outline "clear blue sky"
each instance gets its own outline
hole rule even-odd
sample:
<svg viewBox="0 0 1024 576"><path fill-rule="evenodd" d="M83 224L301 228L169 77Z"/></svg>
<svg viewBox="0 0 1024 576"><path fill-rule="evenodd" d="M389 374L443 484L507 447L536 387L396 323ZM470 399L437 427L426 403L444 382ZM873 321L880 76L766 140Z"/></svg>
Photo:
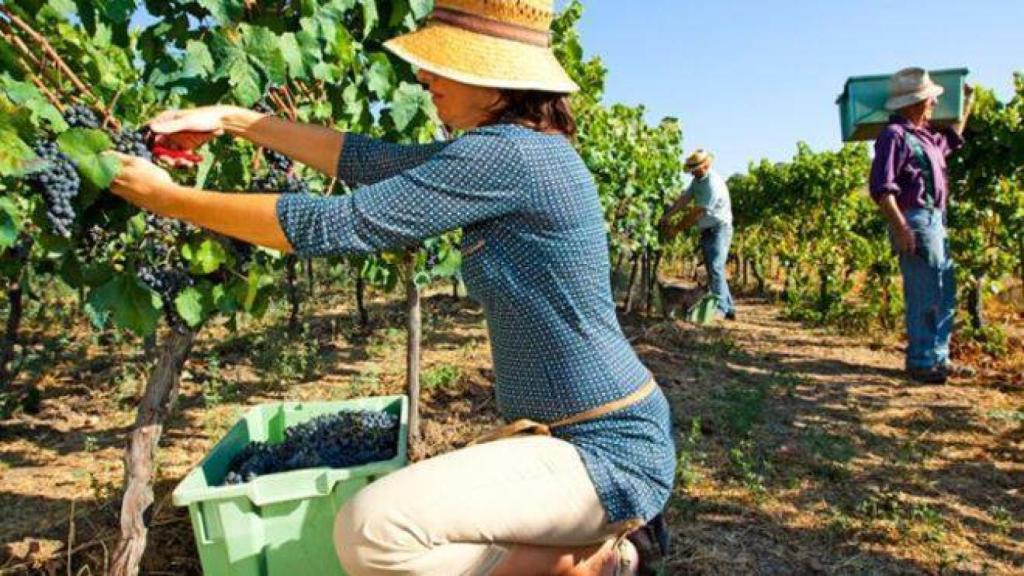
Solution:
<svg viewBox="0 0 1024 576"><path fill-rule="evenodd" d="M924 3L875 0L586 0L581 32L586 53L600 55L609 68L606 101L647 105L652 122L667 114L682 119L686 150L700 146L715 151L722 174L745 170L749 160L785 160L794 154L796 141L805 140L816 149L840 146L838 112L834 103L848 76L891 72L910 64L931 68L970 67L971 81L992 87L1005 99L1012 93L1012 71L1024 69L1024 0L932 0Z"/></svg>

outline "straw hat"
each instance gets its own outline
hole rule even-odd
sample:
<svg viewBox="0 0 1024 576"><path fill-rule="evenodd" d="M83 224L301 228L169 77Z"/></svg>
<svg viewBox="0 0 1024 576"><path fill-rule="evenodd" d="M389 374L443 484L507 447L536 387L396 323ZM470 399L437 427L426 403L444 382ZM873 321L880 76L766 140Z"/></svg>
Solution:
<svg viewBox="0 0 1024 576"><path fill-rule="evenodd" d="M896 111L919 103L931 98L936 98L944 93L944 88L933 82L928 72L920 68L913 67L901 70L892 77L890 83L890 94L885 106L888 111Z"/></svg>
<svg viewBox="0 0 1024 576"><path fill-rule="evenodd" d="M685 172L691 173L706 165L709 167L715 157L702 149L698 149L686 159L684 166Z"/></svg>
<svg viewBox="0 0 1024 576"><path fill-rule="evenodd" d="M554 17L553 0L436 0L434 9L425 27L386 42L385 47L399 57L413 65L427 71L465 84L502 89L533 90L561 93L575 92L579 89L558 62L551 48L550 28Z"/></svg>

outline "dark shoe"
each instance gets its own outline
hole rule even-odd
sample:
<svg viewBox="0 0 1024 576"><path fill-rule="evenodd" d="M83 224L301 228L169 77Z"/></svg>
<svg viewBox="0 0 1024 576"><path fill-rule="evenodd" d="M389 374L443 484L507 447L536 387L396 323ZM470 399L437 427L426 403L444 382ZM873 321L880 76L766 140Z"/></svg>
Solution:
<svg viewBox="0 0 1024 576"><path fill-rule="evenodd" d="M946 361L948 362L941 365L941 369L944 370L949 377L964 378L973 378L977 376L977 371L969 366Z"/></svg>
<svg viewBox="0 0 1024 576"><path fill-rule="evenodd" d="M940 366L928 368L910 368L906 371L910 379L920 383L935 384L945 384L948 379L948 373Z"/></svg>
<svg viewBox="0 0 1024 576"><path fill-rule="evenodd" d="M639 557L639 569L637 573L640 576L667 576L666 560L669 554L670 536L662 514L658 515L641 528L629 534L628 538L636 549Z"/></svg>
<svg viewBox="0 0 1024 576"><path fill-rule="evenodd" d="M731 311L725 314L725 319L729 321L736 321L736 313L735 311Z"/></svg>

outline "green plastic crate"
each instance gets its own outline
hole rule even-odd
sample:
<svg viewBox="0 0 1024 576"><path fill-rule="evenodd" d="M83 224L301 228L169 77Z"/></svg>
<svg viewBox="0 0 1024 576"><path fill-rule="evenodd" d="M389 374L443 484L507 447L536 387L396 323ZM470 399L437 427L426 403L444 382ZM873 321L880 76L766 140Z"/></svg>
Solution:
<svg viewBox="0 0 1024 576"><path fill-rule="evenodd" d="M887 124L891 114L884 106L889 94L890 75L854 76L846 82L844 91L837 101L840 110L842 137L845 142L871 140L875 140ZM940 127L945 127L956 123L963 118L964 99L963 92L969 70L965 68L930 71L933 81L945 88L945 93L940 97L931 124Z"/></svg>
<svg viewBox="0 0 1024 576"><path fill-rule="evenodd" d="M173 494L173 504L188 507L197 546L204 573L209 576L269 576L307 574L322 576L345 576L333 547L333 524L336 513L354 494L373 480L407 465L408 400L406 396L391 396L338 402L286 403L258 406L245 414L197 467L178 485ZM264 476L242 485L220 486L233 457L252 441L282 441L286 428L322 415L337 413L345 410L385 411L400 418L397 453L393 459L345 469L307 469Z"/></svg>

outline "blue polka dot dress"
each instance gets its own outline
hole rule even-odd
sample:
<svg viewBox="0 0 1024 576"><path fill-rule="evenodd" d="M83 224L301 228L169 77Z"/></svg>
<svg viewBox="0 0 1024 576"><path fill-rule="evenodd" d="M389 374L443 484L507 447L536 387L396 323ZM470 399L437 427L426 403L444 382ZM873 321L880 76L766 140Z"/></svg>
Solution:
<svg viewBox="0 0 1024 576"><path fill-rule="evenodd" d="M463 228L463 274L469 295L483 305L492 346L497 404L505 420L557 421L629 395L651 378L620 330L611 293L606 230L594 180L572 145L563 136L540 133L517 125L507 124L478 128L449 143L412 146L389 144L357 135L347 134L338 176L358 190L341 197L283 195L277 203L278 219L293 248L303 257L373 252L413 245L452 229ZM671 492L676 462L668 403L659 389L642 402L599 419L554 430L554 434L577 446L611 522L640 518L647 521L663 508Z"/></svg>

